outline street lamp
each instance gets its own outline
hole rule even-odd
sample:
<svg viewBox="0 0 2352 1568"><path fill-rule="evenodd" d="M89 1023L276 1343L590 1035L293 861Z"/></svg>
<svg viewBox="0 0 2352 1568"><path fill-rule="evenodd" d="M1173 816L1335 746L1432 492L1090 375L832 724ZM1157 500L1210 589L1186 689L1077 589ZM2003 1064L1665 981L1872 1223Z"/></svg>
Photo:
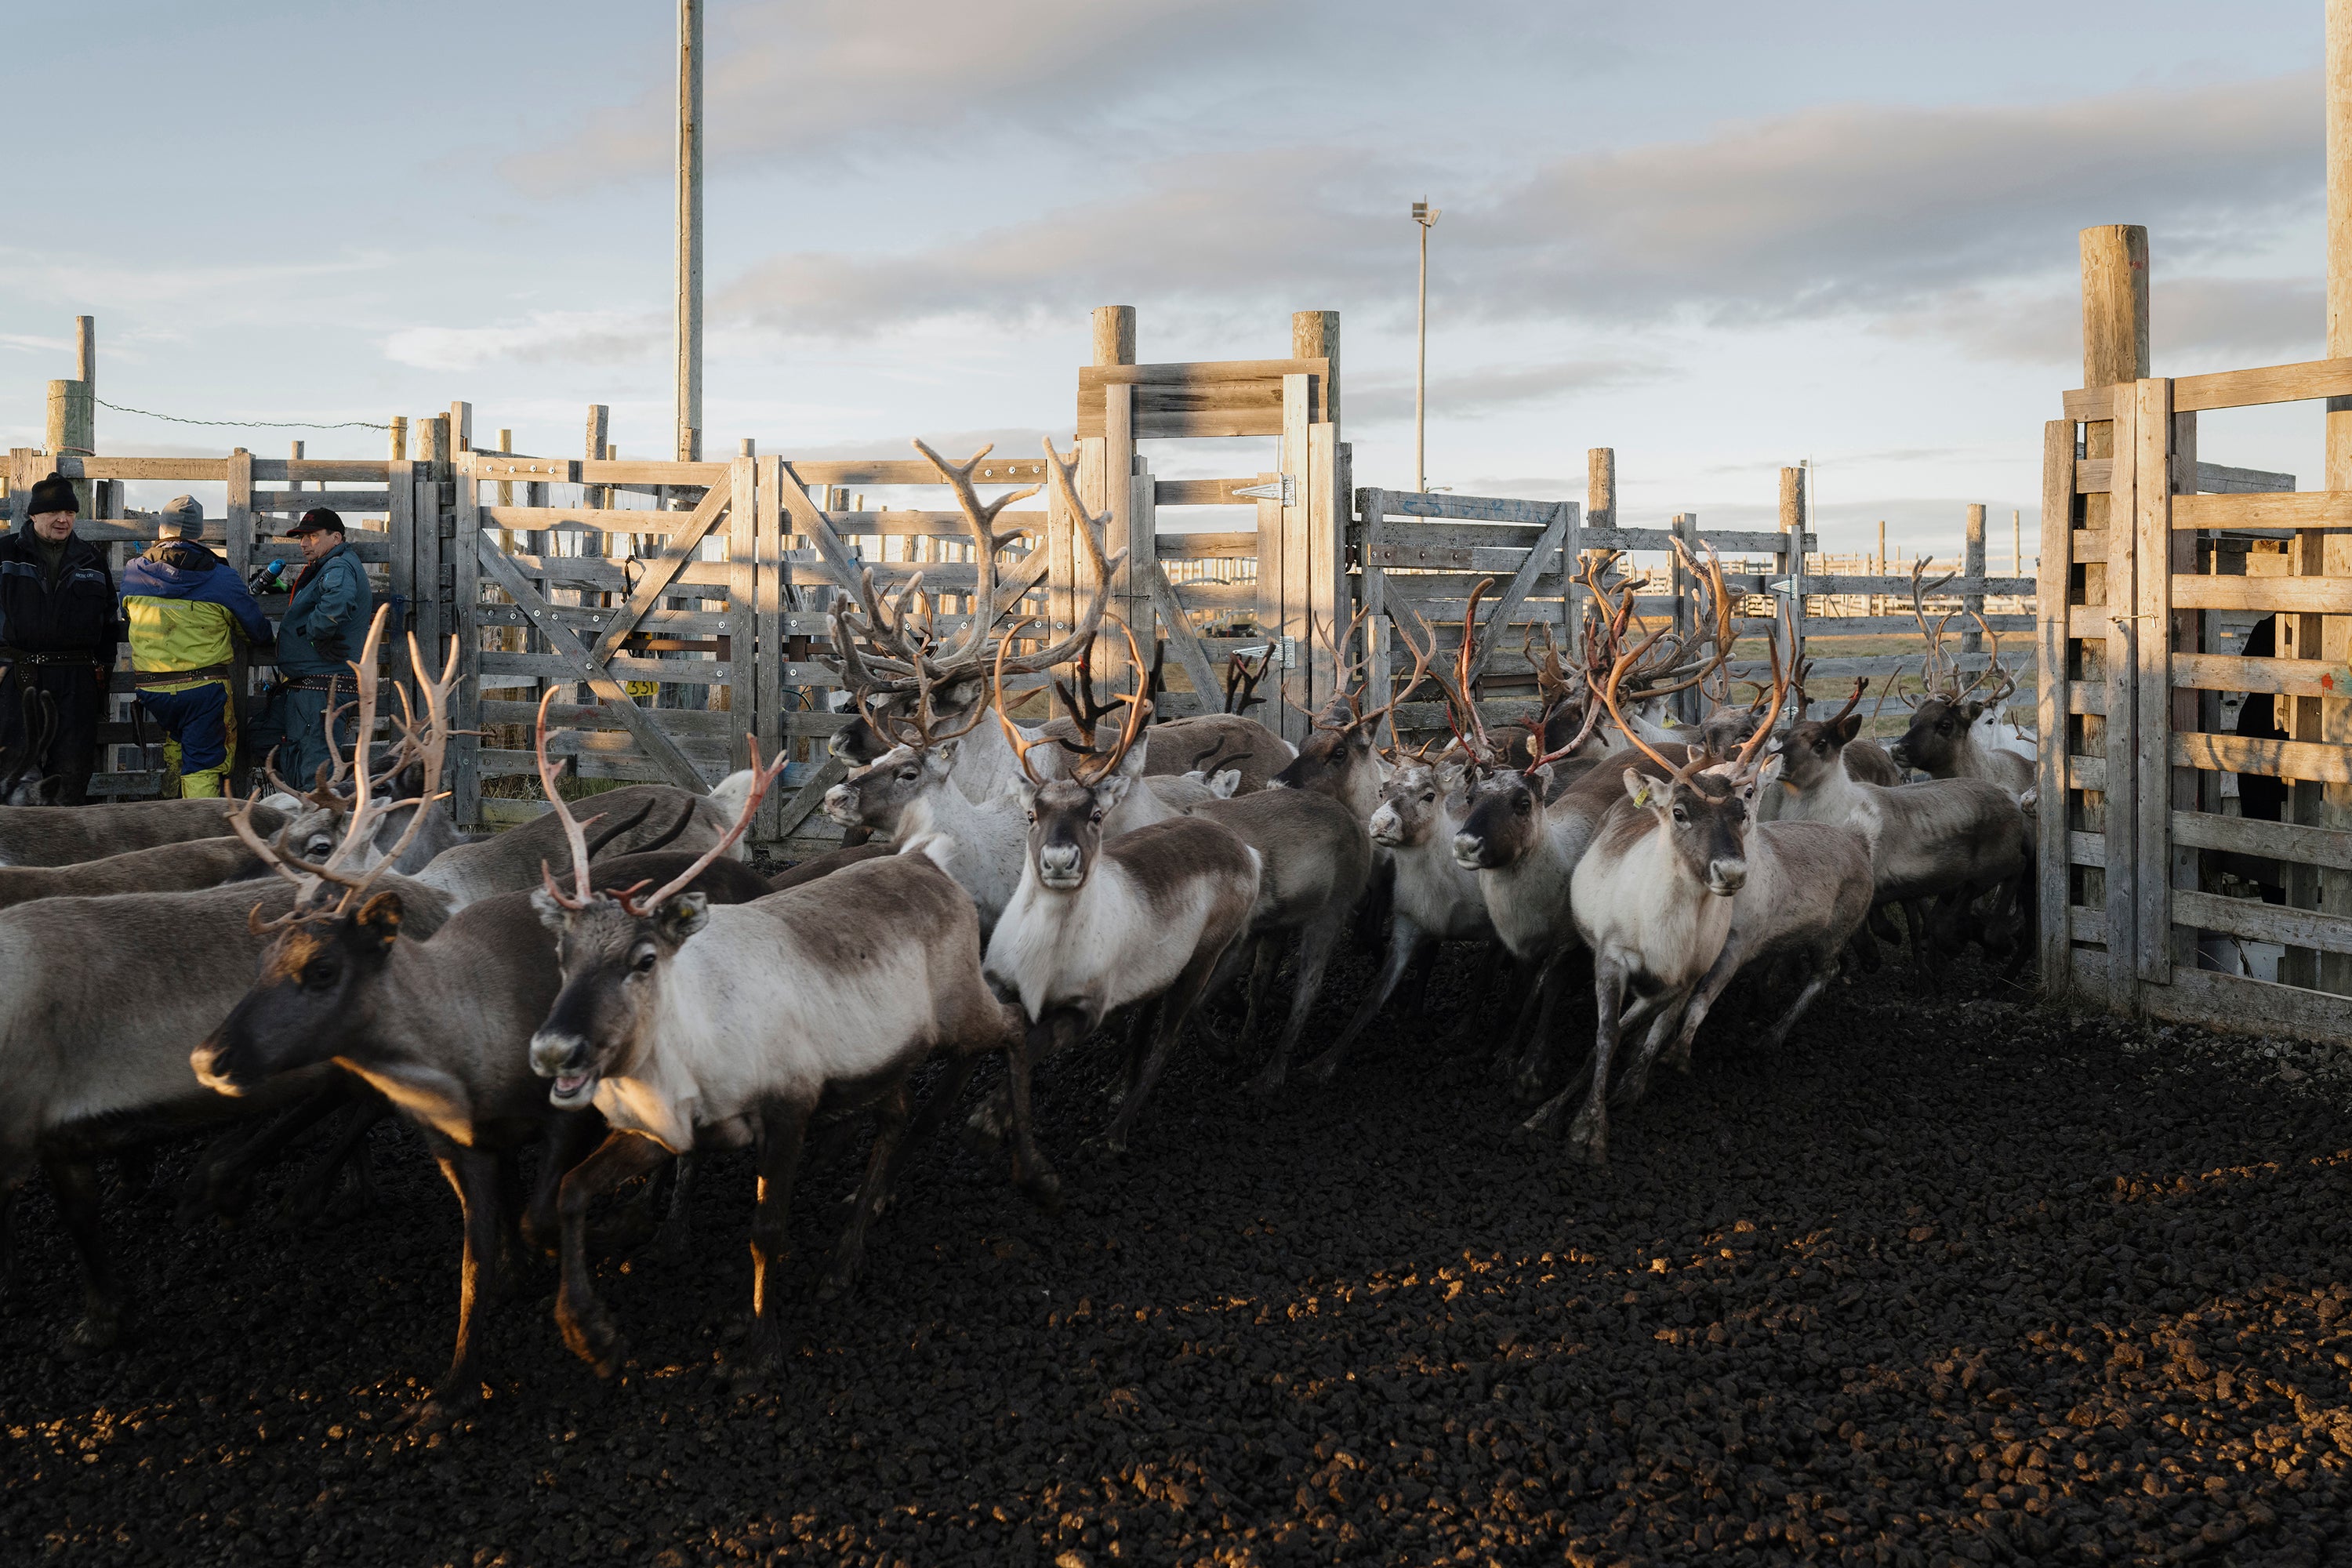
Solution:
<svg viewBox="0 0 2352 1568"><path fill-rule="evenodd" d="M1420 229L1420 253L1418 294L1414 458L1415 489L1426 492L1424 456L1426 367L1427 261L1429 231L1441 215L1423 199L1412 204L1412 216Z"/></svg>

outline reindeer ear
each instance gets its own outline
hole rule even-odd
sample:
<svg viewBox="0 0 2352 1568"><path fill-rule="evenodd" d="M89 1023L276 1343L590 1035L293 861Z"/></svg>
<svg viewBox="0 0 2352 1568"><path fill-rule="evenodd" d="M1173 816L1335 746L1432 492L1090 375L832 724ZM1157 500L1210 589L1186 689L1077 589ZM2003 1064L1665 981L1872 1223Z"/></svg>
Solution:
<svg viewBox="0 0 2352 1568"><path fill-rule="evenodd" d="M1982 700L1971 700L1964 706L1963 712L1964 721L1973 725L1981 716L1985 710L1986 704Z"/></svg>
<svg viewBox="0 0 2352 1568"><path fill-rule="evenodd" d="M709 901L707 894L698 891L689 891L677 895L665 903L656 915L656 933L667 944L675 947L703 929L709 920Z"/></svg>
<svg viewBox="0 0 2352 1568"><path fill-rule="evenodd" d="M1097 805L1106 811L1115 808L1127 795L1134 781L1129 773L1122 770L1104 779L1093 786L1093 795Z"/></svg>
<svg viewBox="0 0 2352 1568"><path fill-rule="evenodd" d="M1010 781L1010 788L1016 795L1024 812L1034 812L1040 788L1024 776L1017 776Z"/></svg>
<svg viewBox="0 0 2352 1568"><path fill-rule="evenodd" d="M1223 799L1230 799L1237 793L1242 778L1242 771L1236 767L1221 771L1208 779L1207 784L1213 797Z"/></svg>
<svg viewBox="0 0 2352 1568"><path fill-rule="evenodd" d="M363 902L356 917L358 926L374 939L380 947L388 949L398 937L404 915L403 900L397 891L386 890L375 894Z"/></svg>
<svg viewBox="0 0 2352 1568"><path fill-rule="evenodd" d="M1863 718L1859 713L1850 714L1836 723L1834 731L1841 745L1851 742L1858 735Z"/></svg>
<svg viewBox="0 0 2352 1568"><path fill-rule="evenodd" d="M942 774L951 770L960 746L960 740L949 739L933 744L926 752L926 766L931 773Z"/></svg>
<svg viewBox="0 0 2352 1568"><path fill-rule="evenodd" d="M1623 770L1623 782L1628 796L1636 806L1647 807L1654 804L1659 797L1657 788L1658 782L1635 768L1630 767Z"/></svg>
<svg viewBox="0 0 2352 1568"><path fill-rule="evenodd" d="M545 886L531 890L530 897L532 907L538 914L541 923L547 930L561 935L564 928L566 910L554 895Z"/></svg>
<svg viewBox="0 0 2352 1568"><path fill-rule="evenodd" d="M1554 779L1554 765L1547 763L1532 770L1529 776L1539 782L1547 790Z"/></svg>

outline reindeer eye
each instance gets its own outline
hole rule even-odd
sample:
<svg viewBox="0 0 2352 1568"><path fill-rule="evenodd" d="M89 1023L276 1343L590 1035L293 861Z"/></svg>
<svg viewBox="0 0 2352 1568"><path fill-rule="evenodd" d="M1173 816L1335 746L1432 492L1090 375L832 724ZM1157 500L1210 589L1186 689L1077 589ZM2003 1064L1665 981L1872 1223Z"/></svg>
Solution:
<svg viewBox="0 0 2352 1568"><path fill-rule="evenodd" d="M1103 821L1105 813L1099 808L1096 808L1090 812L1089 816L1090 823L1098 825Z"/></svg>
<svg viewBox="0 0 2352 1568"><path fill-rule="evenodd" d="M339 974L339 967L330 960L312 963L305 971L304 981L307 986L313 989L324 989L331 987L337 981Z"/></svg>
<svg viewBox="0 0 2352 1568"><path fill-rule="evenodd" d="M1423 804L1433 804L1435 798L1434 791L1424 793L1421 797Z"/></svg>
<svg viewBox="0 0 2352 1568"><path fill-rule="evenodd" d="M919 770L909 767L901 769L898 773L899 781L910 783L915 782L919 776Z"/></svg>
<svg viewBox="0 0 2352 1568"><path fill-rule="evenodd" d="M1672 814L1674 821L1679 824L1686 824L1689 820L1688 814L1685 808L1678 805L1673 808Z"/></svg>
<svg viewBox="0 0 2352 1568"><path fill-rule="evenodd" d="M631 969L633 973L643 974L650 972L656 967L657 953L649 947L640 951L632 957Z"/></svg>

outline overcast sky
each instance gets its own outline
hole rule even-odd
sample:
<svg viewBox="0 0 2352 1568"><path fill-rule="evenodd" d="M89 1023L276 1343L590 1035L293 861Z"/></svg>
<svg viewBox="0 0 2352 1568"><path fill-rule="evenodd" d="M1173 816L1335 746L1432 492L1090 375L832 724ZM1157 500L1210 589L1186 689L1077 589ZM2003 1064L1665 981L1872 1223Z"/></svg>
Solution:
<svg viewBox="0 0 2352 1568"><path fill-rule="evenodd" d="M707 450L903 454L908 435L1034 451L1039 431L1068 432L1091 305L1136 304L1144 360L1284 356L1293 309L1342 312L1346 421L1359 483L1410 486L1415 196L1444 209L1432 247L1430 482L1469 493L1580 498L1587 447L1616 447L1628 521L1690 510L1723 527L1769 516L1780 464L1813 457L1828 548L1861 549L1883 516L1895 539L1950 551L1966 501L1984 501L2034 525L2041 425L2079 377L2075 234L2097 222L2150 226L2159 374L2315 358L2322 348L2319 0L2140 1L2130 11L1985 0L1962 7L1826 3L1277 4L1273 0L709 0ZM69 318L98 317L102 400L195 418L381 422L470 399L482 444L509 426L520 449L576 456L585 404L607 402L624 456L667 456L673 6L665 1L380 5L87 1L11 17L9 222L0 236L0 424L10 445L38 444L44 382L70 373ZM383 451L374 430L199 430L100 409L107 451ZM2317 476L2317 415L2208 416L2204 457ZM1265 461L1251 442L1154 451L1162 474L1248 473Z"/></svg>

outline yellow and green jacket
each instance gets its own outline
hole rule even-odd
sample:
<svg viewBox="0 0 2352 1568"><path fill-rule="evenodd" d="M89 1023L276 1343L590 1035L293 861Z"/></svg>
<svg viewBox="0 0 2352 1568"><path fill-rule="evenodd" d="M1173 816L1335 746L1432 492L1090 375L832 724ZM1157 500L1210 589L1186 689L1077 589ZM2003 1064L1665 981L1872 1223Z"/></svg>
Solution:
<svg viewBox="0 0 2352 1568"><path fill-rule="evenodd" d="M190 540L159 542L124 569L121 586L134 669L139 674L182 673L230 664L239 630L255 645L267 646L274 641L274 631L237 574L209 549Z"/></svg>

